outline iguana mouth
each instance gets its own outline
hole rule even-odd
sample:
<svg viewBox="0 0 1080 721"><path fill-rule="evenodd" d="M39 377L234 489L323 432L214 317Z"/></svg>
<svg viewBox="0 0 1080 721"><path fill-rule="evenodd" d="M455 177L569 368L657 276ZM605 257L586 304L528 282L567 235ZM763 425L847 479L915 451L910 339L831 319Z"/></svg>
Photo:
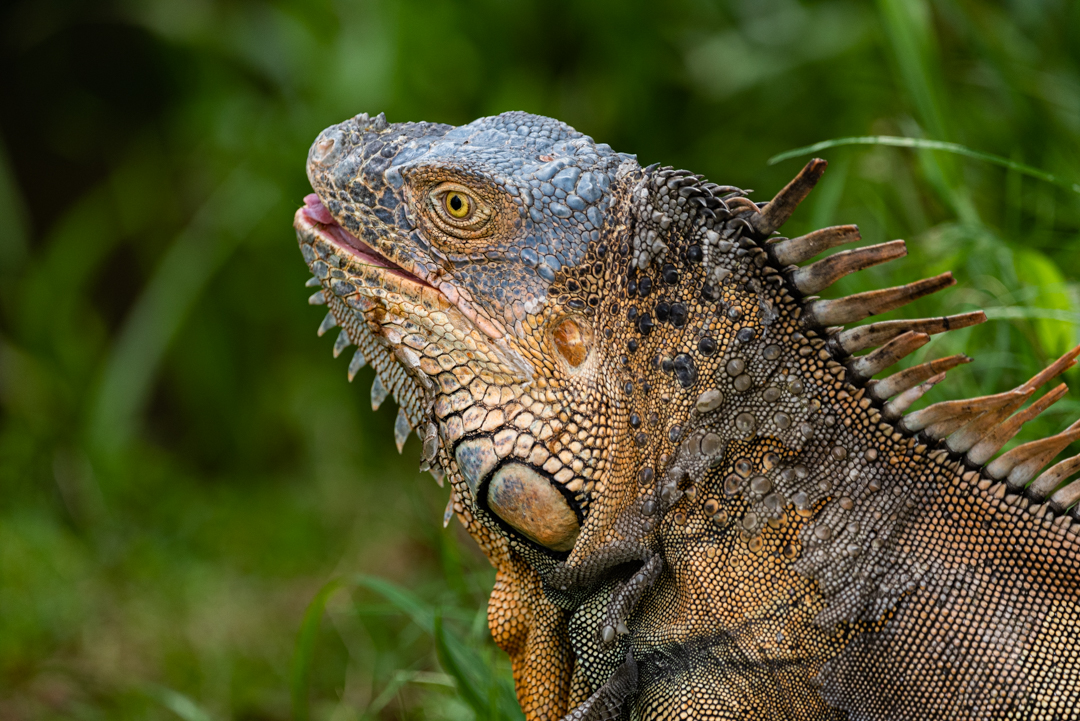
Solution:
<svg viewBox="0 0 1080 721"><path fill-rule="evenodd" d="M351 233L338 222L316 193L311 193L304 197L304 205L297 210L294 219L294 227L300 232L320 238L353 259L358 264L380 269L379 272L415 283L418 292L425 288L438 294L449 303L453 305L484 334L495 340L502 338L505 333L499 325L481 313L447 280L431 276L418 267L405 268Z"/></svg>
<svg viewBox="0 0 1080 721"><path fill-rule="evenodd" d="M356 259L361 264L385 269L388 274L395 275L431 289L445 296L440 290L416 274L407 270L383 255L377 250L345 230L332 215L315 192L304 197L304 205L296 212L295 221L296 225L317 235L335 247Z"/></svg>

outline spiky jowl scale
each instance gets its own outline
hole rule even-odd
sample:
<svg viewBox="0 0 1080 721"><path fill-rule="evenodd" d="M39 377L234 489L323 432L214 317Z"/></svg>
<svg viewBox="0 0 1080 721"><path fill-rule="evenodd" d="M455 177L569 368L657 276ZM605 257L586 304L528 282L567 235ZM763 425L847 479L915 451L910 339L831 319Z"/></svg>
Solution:
<svg viewBox="0 0 1080 721"><path fill-rule="evenodd" d="M555 120L510 112L460 127L359 116L323 131L310 150L307 173L314 189L294 218L301 249L331 315L320 329L343 328L336 351L355 343L350 378L366 361L376 369L373 407L391 393L400 406L394 437L400 449L411 427L422 437L423 467L452 481L450 507L499 570L488 609L492 636L511 657L519 698L528 718L948 719L1072 717L1080 694L1078 550L1076 459L1038 471L1079 434L1074 430L994 456L1023 423L1065 393L1061 386L1032 401L1039 388L1075 363L1075 350L1015 391L903 413L966 356L934 360L878 380L872 378L938 333L984 321L982 314L848 326L954 284L950 274L845 298L813 297L843 275L904 255L902 242L864 248L812 261L821 252L859 239L855 226L838 226L793 239L772 237L825 170L815 159L769 203L753 203L744 192L674 168L646 167Z"/></svg>

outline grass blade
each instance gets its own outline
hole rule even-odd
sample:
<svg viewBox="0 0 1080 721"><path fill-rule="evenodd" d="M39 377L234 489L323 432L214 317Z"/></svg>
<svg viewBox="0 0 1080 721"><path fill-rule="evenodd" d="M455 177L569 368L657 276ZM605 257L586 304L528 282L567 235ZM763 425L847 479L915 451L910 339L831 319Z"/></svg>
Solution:
<svg viewBox="0 0 1080 721"><path fill-rule="evenodd" d="M513 687L503 679L491 673L491 663L456 636L447 633L443 624L441 615L437 614L434 620L434 635L439 662L450 676L455 679L458 691L462 698L474 711L478 719L519 719L523 718Z"/></svg>
<svg viewBox="0 0 1080 721"><path fill-rule="evenodd" d="M1045 319L1075 324L1080 324L1080 313L1072 312L1066 310L1047 308L1039 308L1015 306L1004 306L984 309L988 319Z"/></svg>
<svg viewBox="0 0 1080 721"><path fill-rule="evenodd" d="M336 590L364 588L381 596L396 610L407 617L435 642L437 658L449 677L438 676L440 685L451 679L463 701L482 719L509 718L518 720L522 717L512 685L505 679L492 673L491 663L464 641L444 627L442 611L434 608L409 591L381 578L364 575L355 575L330 581L319 590L305 612L297 638L291 678L292 688L293 718L300 721L309 719L308 689L321 620L330 597ZM367 713L374 713L386 705L406 683L421 681L431 683L435 675L401 670L393 677L390 683L372 703Z"/></svg>
<svg viewBox="0 0 1080 721"><path fill-rule="evenodd" d="M297 721L305 721L309 718L308 697L308 689L312 662L322 617L329 597L343 585L341 579L334 579L323 586L309 604L305 612L298 634L294 653L291 676L291 689L293 718Z"/></svg>
<svg viewBox="0 0 1080 721"><path fill-rule="evenodd" d="M184 721L213 721L213 717L191 698L184 694L168 687L157 685L150 685L145 690L146 694Z"/></svg>
<svg viewBox="0 0 1080 721"><path fill-rule="evenodd" d="M136 431L138 417L150 397L157 374L173 340L215 273L279 199L281 192L277 186L239 166L209 198L184 231L174 240L127 316L104 368L93 402L88 432L95 447L109 454L123 448Z"/></svg>
<svg viewBox="0 0 1080 721"><path fill-rule="evenodd" d="M355 575L343 581L353 588L362 587L375 592L382 596L401 612L405 614L426 633L430 635L434 633L434 610L410 592L388 581L375 577L363 575Z"/></svg>
<svg viewBox="0 0 1080 721"><path fill-rule="evenodd" d="M814 154L829 148L852 145L876 145L942 151L972 158L1000 166L1011 170L1058 186L1076 193L1080 194L1080 184L1022 163L1000 156L972 149L957 143L926 139L890 136L854 136L826 140L807 146L783 152L770 158L767 163L772 165L792 158Z"/></svg>
<svg viewBox="0 0 1080 721"><path fill-rule="evenodd" d="M467 704L472 708L479 718L487 718L489 714L486 693L482 693L475 678L466 668L467 662L458 643L448 639L442 621L442 615L436 614L434 618L433 630L437 653L440 663L449 675L454 678L457 683L457 690Z"/></svg>

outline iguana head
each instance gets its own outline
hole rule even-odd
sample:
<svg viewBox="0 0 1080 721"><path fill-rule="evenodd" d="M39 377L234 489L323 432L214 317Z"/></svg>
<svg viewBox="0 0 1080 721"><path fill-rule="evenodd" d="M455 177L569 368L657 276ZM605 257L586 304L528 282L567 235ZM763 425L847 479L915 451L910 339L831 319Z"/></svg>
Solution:
<svg viewBox="0 0 1080 721"><path fill-rule="evenodd" d="M620 154L557 121L521 113L508 113L459 127L427 123L388 124L383 116L361 115L321 132L309 151L308 175L315 192L294 217L304 257L323 288L314 300L329 304L328 323L343 327L340 343L359 345L357 358L375 365L379 384L393 393L403 409L398 425L399 445L412 426L422 436L426 461L463 480L457 500L459 512L488 516L518 542L560 556L573 548L596 482L611 463L612 381L601 372L610 363L598 338L597 314L609 311L606 289L572 280L573 270L601 262L618 251L600 242L612 206L623 201L627 177L641 172L633 157Z"/></svg>

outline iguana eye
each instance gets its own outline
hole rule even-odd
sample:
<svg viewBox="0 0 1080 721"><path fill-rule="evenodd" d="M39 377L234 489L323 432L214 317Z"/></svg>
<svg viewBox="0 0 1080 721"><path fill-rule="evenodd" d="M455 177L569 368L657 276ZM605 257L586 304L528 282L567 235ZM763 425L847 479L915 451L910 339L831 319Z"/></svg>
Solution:
<svg viewBox="0 0 1080 721"><path fill-rule="evenodd" d="M445 194L443 202L446 211L452 216L459 219L466 218L471 212L471 204L468 197L462 193L455 191L450 191Z"/></svg>
<svg viewBox="0 0 1080 721"><path fill-rule="evenodd" d="M493 214L493 210L489 204L483 200L479 194L466 186L455 182L443 182L428 192L428 201L429 215L439 230L448 235L462 239L478 237L484 234L489 221Z"/></svg>
<svg viewBox="0 0 1080 721"><path fill-rule="evenodd" d="M488 249L491 236L499 232L498 207L505 207L506 200L479 178L473 185L455 181L443 181L425 188L419 197L421 227L430 240L443 252L453 255L477 253ZM418 178L419 185L424 179Z"/></svg>

